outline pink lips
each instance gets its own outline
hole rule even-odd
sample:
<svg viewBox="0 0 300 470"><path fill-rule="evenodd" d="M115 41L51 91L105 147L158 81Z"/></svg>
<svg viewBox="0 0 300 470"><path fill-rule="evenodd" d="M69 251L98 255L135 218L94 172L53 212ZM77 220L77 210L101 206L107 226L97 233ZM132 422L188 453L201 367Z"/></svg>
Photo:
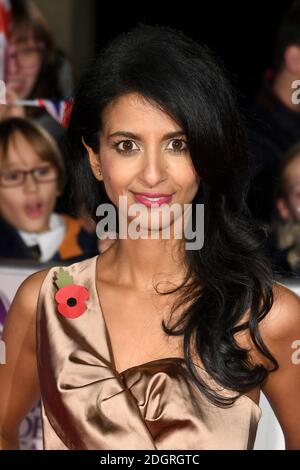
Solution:
<svg viewBox="0 0 300 470"><path fill-rule="evenodd" d="M173 194L151 193L133 193L136 201L137 203L141 203L148 207L157 207L163 204L169 204L171 201Z"/></svg>

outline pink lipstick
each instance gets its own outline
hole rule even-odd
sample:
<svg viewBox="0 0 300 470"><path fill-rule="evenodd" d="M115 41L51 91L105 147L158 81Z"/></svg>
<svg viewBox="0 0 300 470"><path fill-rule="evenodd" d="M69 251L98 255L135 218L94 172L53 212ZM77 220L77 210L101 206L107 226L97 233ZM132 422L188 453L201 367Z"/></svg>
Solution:
<svg viewBox="0 0 300 470"><path fill-rule="evenodd" d="M163 204L170 204L173 194L153 193L145 193L147 192L139 193L133 192L135 199L137 203L141 203L148 207L158 207Z"/></svg>

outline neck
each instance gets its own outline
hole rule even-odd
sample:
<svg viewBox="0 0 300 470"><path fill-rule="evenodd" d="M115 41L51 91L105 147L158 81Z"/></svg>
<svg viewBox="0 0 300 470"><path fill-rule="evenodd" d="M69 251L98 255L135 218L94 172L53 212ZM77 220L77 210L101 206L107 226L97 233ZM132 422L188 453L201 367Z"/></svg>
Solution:
<svg viewBox="0 0 300 470"><path fill-rule="evenodd" d="M153 290L153 281L167 280L178 283L182 281L186 271L184 257L184 240L174 239L169 240L139 239L135 240L129 239L119 239L112 246L112 254L111 264L118 283L141 290ZM165 286L168 290L171 286ZM161 285L162 290L164 285Z"/></svg>
<svg viewBox="0 0 300 470"><path fill-rule="evenodd" d="M299 78L285 68L283 68L275 77L273 85L272 90L276 97L288 108L296 112L300 112L300 104L293 103L292 98L292 94L295 93L296 89L292 87L292 83ZM297 95L299 101L299 92Z"/></svg>

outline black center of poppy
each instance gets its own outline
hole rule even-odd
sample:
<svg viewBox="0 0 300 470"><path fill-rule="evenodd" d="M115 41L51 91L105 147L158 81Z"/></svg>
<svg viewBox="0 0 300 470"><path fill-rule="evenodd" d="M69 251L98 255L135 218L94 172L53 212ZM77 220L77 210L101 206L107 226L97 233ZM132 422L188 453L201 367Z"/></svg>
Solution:
<svg viewBox="0 0 300 470"><path fill-rule="evenodd" d="M77 300L75 298L71 297L69 298L68 298L67 302L68 306L72 307L76 305L77 304Z"/></svg>

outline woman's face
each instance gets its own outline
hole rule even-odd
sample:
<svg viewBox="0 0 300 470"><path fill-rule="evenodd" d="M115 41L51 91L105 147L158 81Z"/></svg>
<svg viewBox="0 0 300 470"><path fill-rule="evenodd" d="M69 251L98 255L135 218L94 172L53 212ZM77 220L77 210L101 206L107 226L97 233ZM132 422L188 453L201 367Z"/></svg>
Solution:
<svg viewBox="0 0 300 470"><path fill-rule="evenodd" d="M45 172L45 167L50 167L53 176L56 172L51 164L41 159L30 144L21 133L15 133L9 144L6 161L1 164L0 171L1 175L0 188L0 216L15 228L29 232L41 232L49 229L49 218L55 207L56 199L59 194L57 186L57 180L53 180L50 182L37 183L32 174L26 176L24 184L19 186L9 187L3 187L3 178L7 182L15 181L17 170L30 170L34 168L41 168L40 173ZM0 154L0 163L2 158Z"/></svg>
<svg viewBox="0 0 300 470"><path fill-rule="evenodd" d="M286 189L286 198L281 198L276 201L278 210L282 219L286 221L288 220L292 221L296 221L300 222L300 155L291 161L289 165L285 169L283 177Z"/></svg>
<svg viewBox="0 0 300 470"><path fill-rule="evenodd" d="M30 34L21 40L14 36L10 39L9 44L7 67L7 74L6 78L8 90L8 94L11 94L12 98L26 99L30 94L37 80L42 64L42 53L41 46Z"/></svg>
<svg viewBox="0 0 300 470"><path fill-rule="evenodd" d="M112 202L119 208L119 196L126 196L128 208L135 203L140 203L149 211L156 204L156 211L159 204L165 203L171 205L175 203L179 204L183 211L183 205L191 203L198 190L200 180L194 168L189 152L186 135L181 127L168 115L139 95L131 93L120 97L115 101L109 104L102 116L103 127L100 133L100 148L99 155L95 155L92 150L88 148L92 169L97 179L104 181L106 193ZM152 195L157 196L159 200L151 199ZM99 164L102 172L99 176ZM170 221L174 221L173 213ZM141 194L147 192L147 197ZM159 196L165 194L165 198Z"/></svg>

